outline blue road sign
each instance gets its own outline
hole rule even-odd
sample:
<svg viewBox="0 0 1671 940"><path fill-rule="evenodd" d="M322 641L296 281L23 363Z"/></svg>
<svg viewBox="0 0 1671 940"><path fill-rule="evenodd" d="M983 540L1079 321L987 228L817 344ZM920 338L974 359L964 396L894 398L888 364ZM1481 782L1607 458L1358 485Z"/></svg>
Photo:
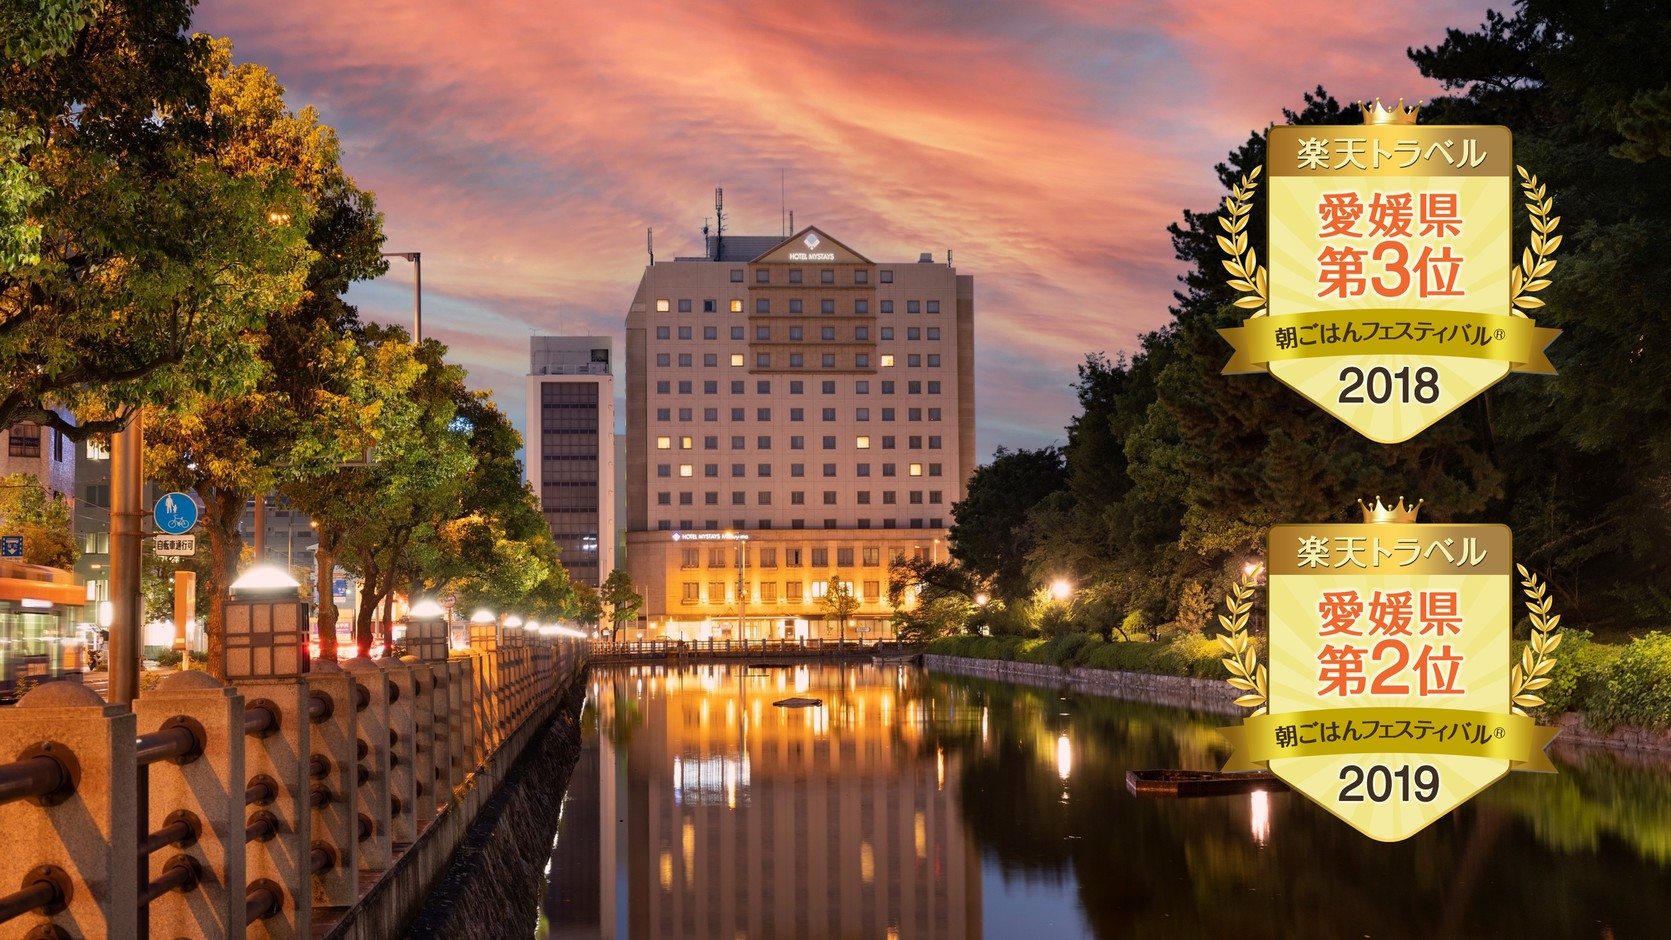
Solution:
<svg viewBox="0 0 1671 940"><path fill-rule="evenodd" d="M187 494L179 492L171 492L160 497L155 506L154 513L155 524L160 531L172 535L184 534L193 528L198 518L198 509L192 497Z"/></svg>
<svg viewBox="0 0 1671 940"><path fill-rule="evenodd" d="M22 558L24 553L24 538L20 535L0 536L0 558Z"/></svg>

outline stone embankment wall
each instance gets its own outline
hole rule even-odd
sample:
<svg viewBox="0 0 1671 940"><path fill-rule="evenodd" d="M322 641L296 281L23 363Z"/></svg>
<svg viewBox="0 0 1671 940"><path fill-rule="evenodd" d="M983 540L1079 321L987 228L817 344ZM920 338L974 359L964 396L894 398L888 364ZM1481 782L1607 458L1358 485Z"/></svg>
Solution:
<svg viewBox="0 0 1671 940"><path fill-rule="evenodd" d="M554 714L489 799L440 884L436 886L406 936L411 940L493 940L530 936L542 893L541 876L551 852L563 798L581 749L580 721L586 684L578 680L573 683Z"/></svg>
<svg viewBox="0 0 1671 940"><path fill-rule="evenodd" d="M925 655L924 664L932 671L979 677L1049 688L1068 688L1077 692L1145 702L1236 717L1244 716L1247 710L1232 704L1239 693L1224 681L1115 671L1081 667L1067 668L1032 663ZM1555 722L1563 729L1555 745L1578 745L1671 753L1671 731L1621 727L1606 732L1589 727L1582 714L1568 712Z"/></svg>

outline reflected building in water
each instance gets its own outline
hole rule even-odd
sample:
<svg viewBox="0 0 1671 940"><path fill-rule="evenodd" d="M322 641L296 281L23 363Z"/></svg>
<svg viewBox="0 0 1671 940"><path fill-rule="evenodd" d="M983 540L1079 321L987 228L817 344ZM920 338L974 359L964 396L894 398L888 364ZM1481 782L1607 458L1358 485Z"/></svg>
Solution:
<svg viewBox="0 0 1671 940"><path fill-rule="evenodd" d="M679 671L648 668L601 673L592 698L598 709L598 732L588 743L597 769L577 768L553 860L546 912L550 937L702 938L709 940L786 937L978 938L982 935L979 863L955 796L956 757L934 747L925 706L906 687L916 674L868 667L713 667ZM785 708L772 703L795 696L823 699L821 707ZM598 781L595 802L586 796L591 781Z"/></svg>

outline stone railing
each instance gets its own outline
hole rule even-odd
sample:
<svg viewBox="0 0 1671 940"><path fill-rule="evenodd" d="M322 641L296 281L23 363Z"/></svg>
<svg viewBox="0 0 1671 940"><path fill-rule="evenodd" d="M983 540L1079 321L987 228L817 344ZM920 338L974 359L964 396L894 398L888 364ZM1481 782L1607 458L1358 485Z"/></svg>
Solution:
<svg viewBox="0 0 1671 940"><path fill-rule="evenodd" d="M171 673L129 707L109 703L75 681L46 682L0 714L0 784L0 828L13 847L0 855L0 940L67 940L71 938L285 938L384 936L412 915L502 773L546 722L584 659L584 642L507 631L504 644L491 625L473 628L470 649L447 651L445 644L412 643L424 656L307 663L304 647L264 660L269 667L222 683L201 672Z"/></svg>
<svg viewBox="0 0 1671 940"><path fill-rule="evenodd" d="M1078 692L1235 716L1245 714L1246 710L1233 705L1238 693L1224 681L1080 667L1068 668L1043 664L934 655L925 655L924 664L930 670L1054 688L1069 688Z"/></svg>

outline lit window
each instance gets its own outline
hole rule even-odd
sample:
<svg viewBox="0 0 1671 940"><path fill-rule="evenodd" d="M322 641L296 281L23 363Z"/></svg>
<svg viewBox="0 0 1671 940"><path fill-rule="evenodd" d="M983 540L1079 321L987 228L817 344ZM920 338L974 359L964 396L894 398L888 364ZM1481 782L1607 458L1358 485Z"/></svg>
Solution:
<svg viewBox="0 0 1671 940"><path fill-rule="evenodd" d="M731 312L738 313L742 312L743 306L742 300L738 299L730 300L730 308Z"/></svg>
<svg viewBox="0 0 1671 940"><path fill-rule="evenodd" d="M694 476L694 466L691 464L679 464L679 476L687 478Z"/></svg>
<svg viewBox="0 0 1671 940"><path fill-rule="evenodd" d="M671 449L671 437L667 436L659 436L657 439L657 449Z"/></svg>
<svg viewBox="0 0 1671 940"><path fill-rule="evenodd" d="M744 354L738 353L733 353L730 358L730 364L734 367L740 367L744 365Z"/></svg>
<svg viewBox="0 0 1671 940"><path fill-rule="evenodd" d="M890 354L882 354L879 358L881 367L894 367L894 355Z"/></svg>
<svg viewBox="0 0 1671 940"><path fill-rule="evenodd" d="M659 312L666 312L670 311L670 301L667 299L658 299L656 302L656 310Z"/></svg>
<svg viewBox="0 0 1671 940"><path fill-rule="evenodd" d="M912 463L908 465L908 471L909 475L915 477L923 475L923 466L919 463Z"/></svg>
<svg viewBox="0 0 1671 940"><path fill-rule="evenodd" d="M693 445L693 438L690 436L681 436L680 441L680 449L692 449Z"/></svg>
<svg viewBox="0 0 1671 940"><path fill-rule="evenodd" d="M859 449L870 449L870 436L859 436L856 440L856 447Z"/></svg>

